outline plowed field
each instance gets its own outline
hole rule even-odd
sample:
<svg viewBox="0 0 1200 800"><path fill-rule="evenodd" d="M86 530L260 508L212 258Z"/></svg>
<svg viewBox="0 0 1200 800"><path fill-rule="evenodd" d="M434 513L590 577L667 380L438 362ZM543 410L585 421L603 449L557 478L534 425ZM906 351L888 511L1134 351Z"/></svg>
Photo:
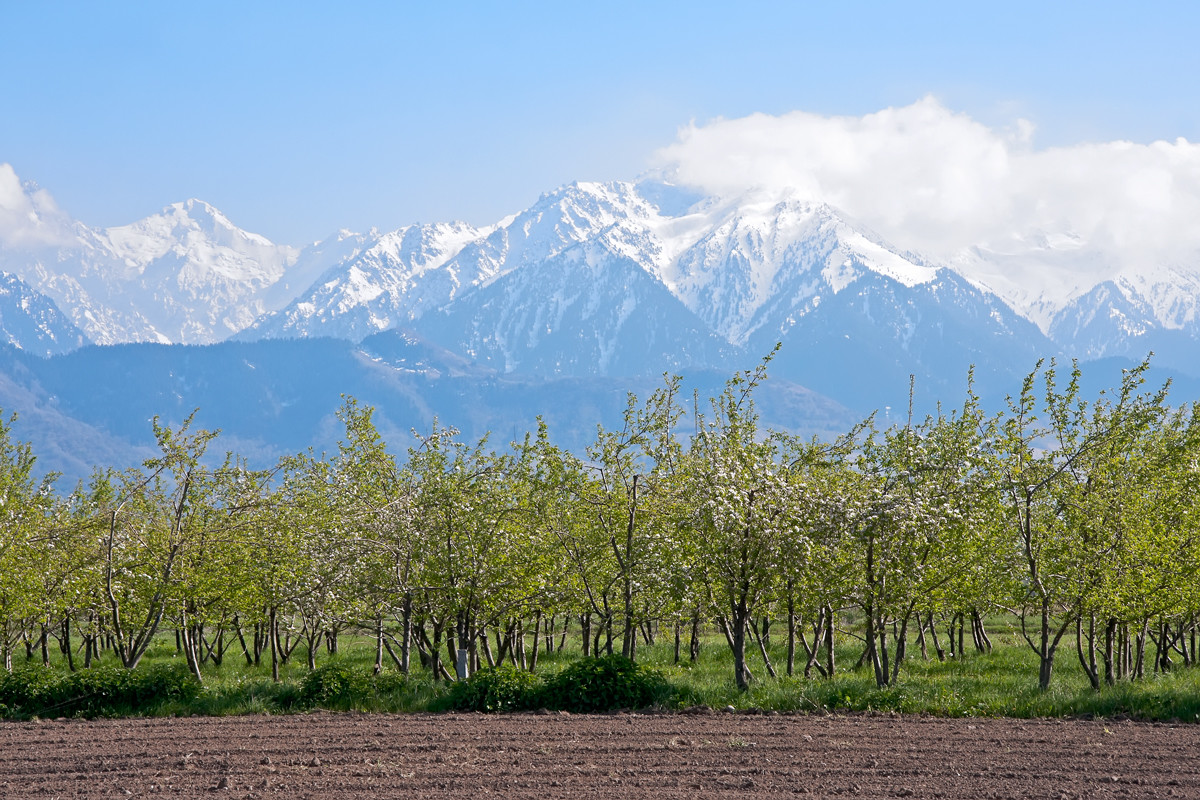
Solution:
<svg viewBox="0 0 1200 800"><path fill-rule="evenodd" d="M1200 725L1065 721L955 720L894 716L764 716L717 714L576 716L564 715L314 715L0 723L0 796L5 798L102 796L359 798L520 796L541 798L689 798L756 796L940 797L953 798L1200 797Z"/></svg>

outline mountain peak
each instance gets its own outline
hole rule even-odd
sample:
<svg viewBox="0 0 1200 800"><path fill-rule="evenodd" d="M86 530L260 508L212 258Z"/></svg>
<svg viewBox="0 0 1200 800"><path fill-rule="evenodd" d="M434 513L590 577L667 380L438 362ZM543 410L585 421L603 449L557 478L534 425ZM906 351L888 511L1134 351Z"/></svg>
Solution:
<svg viewBox="0 0 1200 800"><path fill-rule="evenodd" d="M209 221L222 226L231 228L235 227L224 214L206 201L194 197L181 202L173 203L164 209L164 213L171 211L177 215L181 212L191 219Z"/></svg>

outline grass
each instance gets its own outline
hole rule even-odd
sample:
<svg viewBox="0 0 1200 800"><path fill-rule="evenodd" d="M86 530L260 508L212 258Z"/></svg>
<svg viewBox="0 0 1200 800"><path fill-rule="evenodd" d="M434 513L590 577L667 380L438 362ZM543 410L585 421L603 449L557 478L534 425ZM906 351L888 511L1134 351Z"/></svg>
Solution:
<svg viewBox="0 0 1200 800"><path fill-rule="evenodd" d="M704 640L699 661L674 664L672 642L664 640L638 648L638 662L661 671L675 690L672 705L805 712L896 712L958 717L1113 717L1200 722L1200 669L1177 668L1166 674L1147 674L1144 679L1092 691L1066 641L1060 650L1050 691L1037 690L1037 659L1006 622L991 622L988 630L996 646L992 653L973 653L944 662L923 659L912 644L896 685L878 689L869 668L850 670L861 654L861 644L848 637L838 642L839 671L833 679L793 677L768 678L757 650L749 659L756 678L747 692L739 692L733 682L732 657L720 636ZM194 696L147 702L138 707L89 704L85 715L224 715L254 713L291 713L316 707L381 712L439 711L450 707L449 687L419 668L405 679L389 668L378 681L371 677L375 643L367 639L344 637L339 655L319 658L318 666L337 665L354 687L325 689L315 701L304 654L298 651L281 669L281 681L271 681L268 666L249 667L239 653L229 653L221 667L205 667L205 684ZM538 674L549 678L580 657L577 641L561 652L541 653ZM13 681L28 669L31 684L66 679L66 667L55 659L48 677L38 659L27 665L18 657ZM18 702L0 692L0 717L59 716L58 711ZM164 637L147 655L144 666L183 666L170 638ZM771 657L781 674L786 657L781 636L774 636ZM111 666L115 660L109 655L101 663Z"/></svg>

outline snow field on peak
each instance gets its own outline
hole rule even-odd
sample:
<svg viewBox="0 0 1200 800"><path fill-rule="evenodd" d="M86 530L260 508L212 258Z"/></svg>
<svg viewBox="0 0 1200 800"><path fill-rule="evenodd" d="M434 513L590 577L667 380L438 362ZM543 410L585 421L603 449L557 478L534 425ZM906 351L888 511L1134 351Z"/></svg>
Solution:
<svg viewBox="0 0 1200 800"><path fill-rule="evenodd" d="M273 244L263 236L244 231L236 227L220 212L203 201L190 200L170 205L160 213L131 224L106 229L100 235L114 256L122 261L135 274L141 274L154 262L169 257L187 267L180 271L180 284L202 283L208 273L229 280L250 282L264 285L275 282L297 258L299 251L293 247Z"/></svg>

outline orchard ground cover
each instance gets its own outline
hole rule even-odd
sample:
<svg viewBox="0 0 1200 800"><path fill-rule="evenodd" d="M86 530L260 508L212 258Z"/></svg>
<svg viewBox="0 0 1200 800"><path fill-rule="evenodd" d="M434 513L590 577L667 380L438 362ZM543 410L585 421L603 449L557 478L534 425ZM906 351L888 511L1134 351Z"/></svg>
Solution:
<svg viewBox="0 0 1200 800"><path fill-rule="evenodd" d="M231 715L253 713L296 714L318 709L367 712L530 711L547 706L586 711L650 706L661 711L681 711L698 707L746 712L851 713L895 712L949 717L1092 718L1200 722L1200 669L1181 667L1093 690L1081 669L1064 668L1050 691L1039 690L1035 681L1037 657L1019 639L1012 620L988 619L992 652L967 651L943 662L933 652L912 658L901 681L879 688L869 665L854 666L864 646L852 637L838 638L837 659L842 666L832 679L798 675L758 679L744 692L731 678L731 656L724 641L710 633L703 637L696 662L684 656L676 663L671 640L642 646L637 668L661 677L665 684L634 702L600 682L581 706L548 699L544 688L582 663L579 642L568 637L562 648L543 654L534 673L507 667L522 678L502 682L508 702L485 702L479 693L463 692L491 674L487 669L466 682L434 681L429 670L417 666L407 678L391 668L376 676L373 671L374 641L364 636L345 636L336 655L318 654L316 670L309 670L305 654L295 654L282 668L277 682L266 665L251 668L238 658L207 668L205 684L195 683L171 637L160 637L137 670L126 670L102 659L92 669L70 672L61 653L55 652L46 668L37 655L27 663L19 660L12 675L0 680L0 715L13 719L72 717ZM782 664L786 658L783 642L773 641L768 653ZM748 665L757 675L765 663L752 657Z"/></svg>

